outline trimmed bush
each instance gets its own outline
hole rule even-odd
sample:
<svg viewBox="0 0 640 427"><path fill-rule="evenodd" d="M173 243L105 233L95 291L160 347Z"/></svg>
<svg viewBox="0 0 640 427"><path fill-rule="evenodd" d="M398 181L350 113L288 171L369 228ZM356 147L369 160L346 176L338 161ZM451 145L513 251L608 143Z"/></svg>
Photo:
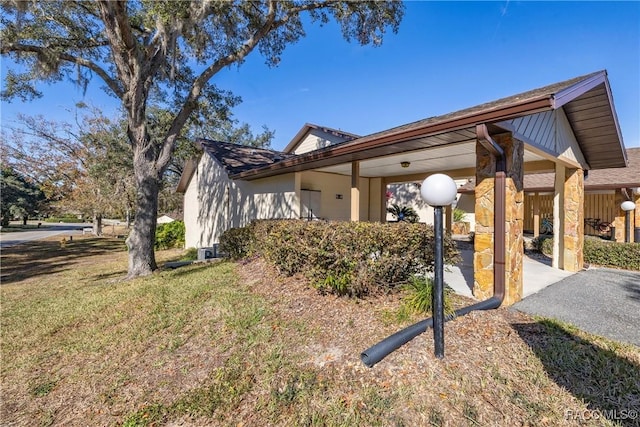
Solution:
<svg viewBox="0 0 640 427"><path fill-rule="evenodd" d="M174 221L172 222L158 225L156 231L155 249L161 249L178 248L184 247L185 241L185 226L183 221Z"/></svg>
<svg viewBox="0 0 640 427"><path fill-rule="evenodd" d="M553 253L553 236L541 235L531 241L533 245L537 251L551 257Z"/></svg>
<svg viewBox="0 0 640 427"><path fill-rule="evenodd" d="M221 249L237 258L254 254L260 254L283 274L290 275L301 273L310 278L321 292L361 297L372 293L389 291L408 281L412 276L433 271L433 249L434 239L433 228L424 224L413 224L405 222L391 223L301 221L295 220L257 221L242 230L228 231L221 237ZM454 263L457 259L457 251L452 240L446 237L444 251L446 263Z"/></svg>
<svg viewBox="0 0 640 427"><path fill-rule="evenodd" d="M585 236L584 247L584 261L590 264L632 270L636 270L640 271L640 243L626 243L614 242L594 237ZM553 255L553 236L540 236L534 240L535 248L540 252L550 257Z"/></svg>
<svg viewBox="0 0 640 427"><path fill-rule="evenodd" d="M233 228L226 231L220 236L219 248L222 253L233 259L241 259L250 255L254 243L255 237L254 222L250 226L239 228Z"/></svg>
<svg viewBox="0 0 640 427"><path fill-rule="evenodd" d="M624 269L640 271L640 243L618 243L595 238L586 238L584 244L584 256L585 262L599 265Z"/></svg>

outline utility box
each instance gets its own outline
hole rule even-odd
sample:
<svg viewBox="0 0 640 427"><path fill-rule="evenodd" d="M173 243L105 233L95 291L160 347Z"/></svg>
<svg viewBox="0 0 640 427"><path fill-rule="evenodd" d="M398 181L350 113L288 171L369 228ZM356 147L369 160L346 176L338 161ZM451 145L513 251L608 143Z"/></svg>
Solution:
<svg viewBox="0 0 640 427"><path fill-rule="evenodd" d="M219 244L215 244L211 247L201 248L198 249L197 260L203 260L210 259L219 258L225 255L219 251Z"/></svg>

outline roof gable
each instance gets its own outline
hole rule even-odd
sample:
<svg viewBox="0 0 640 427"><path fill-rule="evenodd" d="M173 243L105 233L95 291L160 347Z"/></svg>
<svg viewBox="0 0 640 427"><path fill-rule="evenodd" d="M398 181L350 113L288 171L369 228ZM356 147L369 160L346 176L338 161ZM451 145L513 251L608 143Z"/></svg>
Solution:
<svg viewBox="0 0 640 427"><path fill-rule="evenodd" d="M332 136L344 142L353 140L361 137L358 135L328 127L316 125L310 123L306 123L303 126L284 149L283 153L293 153L305 139L312 130L316 130Z"/></svg>

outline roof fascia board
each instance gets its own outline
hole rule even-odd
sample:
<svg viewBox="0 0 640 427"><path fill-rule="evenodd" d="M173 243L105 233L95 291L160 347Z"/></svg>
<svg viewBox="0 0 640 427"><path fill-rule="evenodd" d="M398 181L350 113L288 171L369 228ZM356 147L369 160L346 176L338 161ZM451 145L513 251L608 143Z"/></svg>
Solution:
<svg viewBox="0 0 640 427"><path fill-rule="evenodd" d="M605 87L607 94L608 99L617 134L625 164L628 166L628 159L627 152L625 148L621 131L619 123L618 118L613 100L613 96L608 79L605 78Z"/></svg>
<svg viewBox="0 0 640 427"><path fill-rule="evenodd" d="M288 172L294 168L312 164L316 160L353 154L375 148L406 141L421 137L425 137L456 130L462 129L482 123L491 123L511 119L525 115L549 110L553 108L553 101L550 96L545 95L494 109L472 114L457 118L429 124L406 130L404 129L378 137L375 134L336 146L332 146L267 166L246 171L230 176L230 178L251 180L264 177ZM343 163L339 161L334 164Z"/></svg>
<svg viewBox="0 0 640 427"><path fill-rule="evenodd" d="M189 185L193 175L201 158L201 155L196 158L189 159L185 164L184 168L177 186L175 191L178 193L185 193Z"/></svg>
<svg viewBox="0 0 640 427"><path fill-rule="evenodd" d="M553 99L554 109L557 109L599 85L606 82L606 71L601 71L560 91L553 95ZM610 105L611 103L611 97L609 97Z"/></svg>

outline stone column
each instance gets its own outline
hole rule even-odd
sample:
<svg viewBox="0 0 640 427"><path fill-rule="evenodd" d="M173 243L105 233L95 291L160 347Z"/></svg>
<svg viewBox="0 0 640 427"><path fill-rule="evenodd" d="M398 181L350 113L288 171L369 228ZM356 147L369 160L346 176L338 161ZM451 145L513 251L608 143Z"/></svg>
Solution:
<svg viewBox="0 0 640 427"><path fill-rule="evenodd" d="M359 161L352 161L351 187L351 202L350 217L351 221L360 221L360 192L359 165Z"/></svg>
<svg viewBox="0 0 640 427"><path fill-rule="evenodd" d="M506 161L505 218L505 236L494 236L494 213L495 181L496 159L478 142L476 146L476 165L475 214L476 222L474 246L474 296L482 300L493 295L494 277L494 240L505 238L505 279L506 291L504 305L510 305L520 300L522 296L523 274L523 230L524 208L523 173L523 160L524 146L522 142L514 139L510 133L492 136L505 152Z"/></svg>
<svg viewBox="0 0 640 427"><path fill-rule="evenodd" d="M560 269L564 266L564 241L563 237L564 233L564 221L560 221L564 214L565 192L566 169L563 163L556 163L555 167L553 209L553 244L552 267Z"/></svg>
<svg viewBox="0 0 640 427"><path fill-rule="evenodd" d="M564 226L562 268L567 271L576 272L582 270L584 259L583 255L584 233L584 173L582 169L567 169L565 171L564 194L563 212Z"/></svg>
<svg viewBox="0 0 640 427"><path fill-rule="evenodd" d="M626 200L622 192L622 189L616 189L615 192L614 203L614 207L616 215L612 224L615 228L615 242L624 242L625 230L625 212L620 208L622 202Z"/></svg>

